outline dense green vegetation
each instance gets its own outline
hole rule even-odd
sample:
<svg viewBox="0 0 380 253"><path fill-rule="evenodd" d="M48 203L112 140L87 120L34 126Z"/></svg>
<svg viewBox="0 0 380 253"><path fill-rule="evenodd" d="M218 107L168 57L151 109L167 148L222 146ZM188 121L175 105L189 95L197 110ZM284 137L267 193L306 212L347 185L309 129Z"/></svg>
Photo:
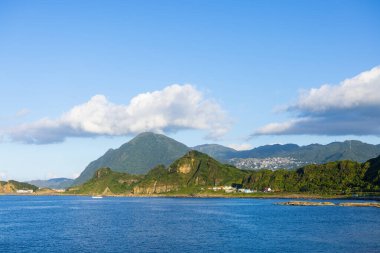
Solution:
<svg viewBox="0 0 380 253"><path fill-rule="evenodd" d="M377 186L376 190L380 188L380 155L379 157L372 159L368 161L364 164L365 169L366 167L365 180L373 185Z"/></svg>
<svg viewBox="0 0 380 253"><path fill-rule="evenodd" d="M103 168L97 171L91 180L80 186L70 188L68 193L99 194L157 194L161 193L174 194L183 193L187 194L204 193L210 193L209 188L215 186L237 185L241 187L261 191L269 187L276 192L291 193L330 194L350 194L365 191L380 191L380 157L361 163L346 160L317 165L310 165L294 170L279 170L273 171L269 170L249 171L240 170L230 165L222 164L205 154L193 150L176 160L170 166L158 165L143 176L113 171L109 168Z"/></svg>
<svg viewBox="0 0 380 253"><path fill-rule="evenodd" d="M143 188L162 187L165 189L179 190L201 188L223 185L230 185L234 183L241 183L243 177L248 173L232 166L219 163L219 162L207 155L197 151L190 151L183 157L177 160L166 169L164 166L159 166L149 172L139 184L138 186Z"/></svg>
<svg viewBox="0 0 380 253"><path fill-rule="evenodd" d="M363 164L357 162L345 161L332 162L320 165L309 165L296 170L279 170L275 171L265 170L254 171L248 176L244 178L243 183L244 187L259 190L269 187L276 191L285 192L300 192L323 193L347 193L365 191L376 191L380 190L379 174L380 168L379 163L380 157ZM371 168L370 164L374 165ZM369 168L373 169L370 172Z"/></svg>
<svg viewBox="0 0 380 253"><path fill-rule="evenodd" d="M113 171L109 168L102 168L97 170L95 174L92 179L81 185L76 187L69 188L68 192L74 194L127 194L131 192L135 183L141 179L141 176L135 175L131 175L127 173L122 173Z"/></svg>
<svg viewBox="0 0 380 253"><path fill-rule="evenodd" d="M115 150L111 149L98 159L90 163L77 179L75 180L74 185L77 185L85 182L93 176L96 170L102 167L110 167L112 170L120 172L126 172L132 174L145 174L152 168L160 164L167 166L190 150L187 146L170 138L163 135L151 133L141 133L129 142L124 144L119 148Z"/></svg>
<svg viewBox="0 0 380 253"><path fill-rule="evenodd" d="M192 149L206 154L221 162L226 162L231 158L237 157L239 152L231 148L227 147L217 144L202 144L204 145L199 145L192 148Z"/></svg>

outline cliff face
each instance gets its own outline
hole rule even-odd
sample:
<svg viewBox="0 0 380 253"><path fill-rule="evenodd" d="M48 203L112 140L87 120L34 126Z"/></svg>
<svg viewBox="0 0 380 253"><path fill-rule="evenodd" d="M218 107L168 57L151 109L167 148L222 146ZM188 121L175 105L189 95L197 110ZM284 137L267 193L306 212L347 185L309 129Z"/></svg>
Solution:
<svg viewBox="0 0 380 253"><path fill-rule="evenodd" d="M39 188L35 186L27 183L22 183L17 181L11 180L10 181L4 182L5 181L0 181L0 193L7 194L12 193L16 193L18 189L19 190L31 190L35 191Z"/></svg>
<svg viewBox="0 0 380 253"><path fill-rule="evenodd" d="M0 183L0 193L15 193L16 191L16 189L14 185L8 182L4 182L4 184Z"/></svg>
<svg viewBox="0 0 380 253"><path fill-rule="evenodd" d="M153 185L149 186L145 186L143 187L139 186L135 186L133 189L133 193L136 194L156 194L169 192L173 191L177 191L179 188L179 186L177 185L157 184L159 183L156 180Z"/></svg>
<svg viewBox="0 0 380 253"><path fill-rule="evenodd" d="M243 178L246 173L232 166L219 163L219 162L207 155L196 151L191 151L184 156L173 163L169 168L169 172L174 172L180 174L184 179L187 186L208 186L229 185L232 183L241 183L241 179Z"/></svg>

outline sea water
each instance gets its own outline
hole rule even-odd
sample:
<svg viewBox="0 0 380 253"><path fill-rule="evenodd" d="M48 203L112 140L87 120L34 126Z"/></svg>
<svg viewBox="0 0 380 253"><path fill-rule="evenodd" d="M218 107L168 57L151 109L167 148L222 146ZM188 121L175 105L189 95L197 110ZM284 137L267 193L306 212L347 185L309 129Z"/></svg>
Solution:
<svg viewBox="0 0 380 253"><path fill-rule="evenodd" d="M178 252L380 252L380 209L372 207L306 206L283 206L274 204L286 200L272 199L253 199L149 198L106 197L101 199L79 196L0 196L0 252Z"/></svg>

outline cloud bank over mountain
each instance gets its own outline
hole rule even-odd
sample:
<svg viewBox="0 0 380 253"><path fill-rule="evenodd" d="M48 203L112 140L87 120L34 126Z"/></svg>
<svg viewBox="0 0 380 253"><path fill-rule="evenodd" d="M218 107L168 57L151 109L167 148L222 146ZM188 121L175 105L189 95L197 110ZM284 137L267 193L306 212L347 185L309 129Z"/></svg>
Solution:
<svg viewBox="0 0 380 253"><path fill-rule="evenodd" d="M370 70L363 72L353 78L347 79L336 85L325 84L318 88L314 88L301 93L296 103L286 107L285 112L293 113L296 117L284 122L267 124L256 131L253 135L296 135L300 134L311 135L380 135L380 65Z"/></svg>
<svg viewBox="0 0 380 253"><path fill-rule="evenodd" d="M7 139L18 142L38 144L44 144L60 142L64 141L68 137L86 137L102 135L109 136L118 136L136 134L147 131L158 132L156 133L173 132L185 129L195 129L207 131L206 139L217 139L221 137L228 131L230 123L226 113L217 102L209 98L205 98L204 94L191 85L182 85L174 84L161 90L139 94L131 99L127 105L120 105L112 103L103 95L95 95L88 102L75 106L71 109L56 119L45 118L31 123L20 125L4 131L3 135Z"/></svg>

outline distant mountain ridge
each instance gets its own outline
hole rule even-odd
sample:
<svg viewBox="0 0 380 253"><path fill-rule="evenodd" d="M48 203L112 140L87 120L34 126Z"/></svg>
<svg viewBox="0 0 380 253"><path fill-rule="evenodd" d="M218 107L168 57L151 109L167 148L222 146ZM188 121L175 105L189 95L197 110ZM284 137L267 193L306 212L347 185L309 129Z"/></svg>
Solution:
<svg viewBox="0 0 380 253"><path fill-rule="evenodd" d="M60 189L65 189L69 187L73 184L74 180L73 179L65 178L52 178L54 179L42 180L33 180L25 182L39 187L40 188Z"/></svg>
<svg viewBox="0 0 380 253"><path fill-rule="evenodd" d="M240 162L243 160L235 160L238 159L247 159L254 158L258 159L277 158L289 158L295 162L292 164L302 164L302 165L315 163L320 164L340 160L350 160L359 162L363 162L380 155L380 145L374 145L365 143L358 141L350 141L338 142L334 142L326 145L314 144L303 146L299 146L295 144L286 144L282 145L278 144L261 146L250 150L240 151L232 150L230 151L219 149L223 151L216 152L213 146L204 145L195 147L193 148L200 151L200 146L203 152L223 161L236 165L236 161Z"/></svg>
<svg viewBox="0 0 380 253"><path fill-rule="evenodd" d="M207 154L215 159L219 161L226 162L240 152L232 148L226 147L222 145L216 144L202 144L204 145L199 145L192 148L194 150Z"/></svg>

